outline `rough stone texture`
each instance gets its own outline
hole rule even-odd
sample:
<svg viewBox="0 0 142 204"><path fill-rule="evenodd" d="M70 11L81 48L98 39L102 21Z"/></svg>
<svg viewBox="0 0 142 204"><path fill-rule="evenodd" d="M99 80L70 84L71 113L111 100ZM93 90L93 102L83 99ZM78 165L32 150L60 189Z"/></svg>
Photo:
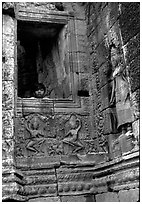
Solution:
<svg viewBox="0 0 142 204"><path fill-rule="evenodd" d="M121 14L119 18L119 21L121 29L122 37L125 45L133 36L134 36L138 33L140 32L139 21L140 10L140 6L139 2L135 3L134 2L128 3L125 2L121 4Z"/></svg>
<svg viewBox="0 0 142 204"><path fill-rule="evenodd" d="M61 198L61 202L94 202L94 198L93 195L82 195L80 196L62 196Z"/></svg>
<svg viewBox="0 0 142 204"><path fill-rule="evenodd" d="M130 77L131 87L132 92L133 92L140 88L140 60L139 56L138 56L134 58L131 62L129 66L129 73Z"/></svg>
<svg viewBox="0 0 142 204"><path fill-rule="evenodd" d="M117 193L108 192L108 193L99 194L95 196L96 200L96 202L118 202L119 200L118 201L118 197Z"/></svg>
<svg viewBox="0 0 142 204"><path fill-rule="evenodd" d="M27 202L60 202L60 198L58 197L38 197L40 198L31 199Z"/></svg>
<svg viewBox="0 0 142 204"><path fill-rule="evenodd" d="M119 191L118 195L120 203L121 202L138 202L139 200L139 188L137 188L135 189L125 190Z"/></svg>
<svg viewBox="0 0 142 204"><path fill-rule="evenodd" d="M120 130L117 130L117 126L115 118L116 110L115 106L110 105L110 98L112 91L112 72L110 47L113 46L119 47L122 57L121 62L125 70L129 85L129 89L132 109L134 118L132 124L134 136L139 140L139 121L140 81L139 76L140 72L139 45L139 3L97 2L63 2L62 4L41 2L23 3L18 3L20 12L20 17L30 18L36 20L45 20L51 22L54 15L56 23L63 23L68 17L69 23L67 27L68 42L71 41L71 50L68 46L65 54L66 62L66 69L70 63L70 78L69 83L71 87L74 82L73 93L73 100L52 102L44 99L30 99L17 101L15 80L16 76L15 62L16 56L14 56L15 39L14 15L10 13L15 11L16 7L11 3L5 3L3 7L4 11L3 20L3 51L2 55L3 69L3 73L2 77L3 83L3 134L2 138L3 162L3 200L10 201L49 202L116 202L120 201L135 202L139 200L139 157L138 148L131 151L123 156L121 146L119 143ZM30 147L35 146L36 151L31 151ZM29 137L34 136L39 137L33 140ZM40 140L40 135L46 140ZM131 140L127 141L131 147ZM33 130L34 124L38 126ZM35 120L31 121L32 115ZM80 96L78 90L82 92ZM72 119L71 115L75 115ZM114 142L116 145L114 149Z"/></svg>

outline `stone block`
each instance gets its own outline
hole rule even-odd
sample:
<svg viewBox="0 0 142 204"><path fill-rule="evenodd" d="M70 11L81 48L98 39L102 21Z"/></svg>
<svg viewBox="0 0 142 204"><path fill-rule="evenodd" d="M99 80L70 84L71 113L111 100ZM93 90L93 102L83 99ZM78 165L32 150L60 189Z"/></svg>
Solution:
<svg viewBox="0 0 142 204"><path fill-rule="evenodd" d="M58 197L41 197L37 198L31 199L27 202L60 202L60 198Z"/></svg>
<svg viewBox="0 0 142 204"><path fill-rule="evenodd" d="M108 4L109 12L110 10L109 16L110 26L114 24L117 20L118 16L120 15L119 10L119 3L117 2L109 2Z"/></svg>
<svg viewBox="0 0 142 204"><path fill-rule="evenodd" d="M2 140L2 155L3 159L10 160L14 159L13 158L14 145L14 141L10 139L6 139L8 140Z"/></svg>
<svg viewBox="0 0 142 204"><path fill-rule="evenodd" d="M139 139L140 133L140 120L136 120L136 121L132 123L133 132L135 136L135 137Z"/></svg>
<svg viewBox="0 0 142 204"><path fill-rule="evenodd" d="M137 187L136 189L124 190L119 191L118 195L120 203L121 202L137 202L139 199L139 190Z"/></svg>
<svg viewBox="0 0 142 204"><path fill-rule="evenodd" d="M61 202L87 202L87 199L85 195L79 195L77 196L62 196L61 198Z"/></svg>
<svg viewBox="0 0 142 204"><path fill-rule="evenodd" d="M81 73L89 73L90 70L88 69L90 68L88 64L89 63L87 59L85 57L84 60L80 61L79 62L79 70L77 70Z"/></svg>
<svg viewBox="0 0 142 204"><path fill-rule="evenodd" d="M131 15L133 14L137 14L138 11L139 13L140 3L138 2L122 2L121 5L121 11L123 15L127 14L126 18ZM128 12L130 13L127 13Z"/></svg>
<svg viewBox="0 0 142 204"><path fill-rule="evenodd" d="M100 88L108 83L108 77L109 69L109 65L106 63L104 63L99 69L99 75L100 85L99 83Z"/></svg>
<svg viewBox="0 0 142 204"><path fill-rule="evenodd" d="M71 50L73 52L81 51L81 48L79 48L77 47L77 43L78 43L77 40L75 33L70 33L70 47L69 50ZM83 50L82 51L83 51Z"/></svg>
<svg viewBox="0 0 142 204"><path fill-rule="evenodd" d="M111 26L110 15L110 11L112 10L110 10L108 5L107 5L100 14L101 19L101 23L100 21L101 26L106 33L108 32Z"/></svg>
<svg viewBox="0 0 142 204"><path fill-rule="evenodd" d="M2 87L3 87L2 103L2 106L3 110L10 110L14 108L14 85L13 81L3 81Z"/></svg>
<svg viewBox="0 0 142 204"><path fill-rule="evenodd" d="M134 120L136 120L140 118L140 91L138 88L136 91L131 94L131 102L132 110L134 118Z"/></svg>
<svg viewBox="0 0 142 204"><path fill-rule="evenodd" d="M137 56L134 60L133 59L129 65L129 74L130 78L131 90L133 92L140 88L140 56Z"/></svg>
<svg viewBox="0 0 142 204"><path fill-rule="evenodd" d="M11 36L14 35L14 22L13 18L8 15L3 15L3 33Z"/></svg>
<svg viewBox="0 0 142 204"><path fill-rule="evenodd" d="M141 199L139 198L140 194L140 189L138 188L134 189L130 189L129 192L131 196L130 195L131 199L131 202L137 202Z"/></svg>
<svg viewBox="0 0 142 204"><path fill-rule="evenodd" d="M102 40L97 47L98 48L96 48L99 59L100 64L106 62L108 58L109 52L108 47L107 49L105 41L106 40ZM104 37L102 38L104 39Z"/></svg>
<svg viewBox="0 0 142 204"><path fill-rule="evenodd" d="M89 44L88 48L90 55L94 52L99 43L97 39L97 37L94 32L92 32L89 37L88 40L89 40L88 43L89 41L88 45Z"/></svg>
<svg viewBox="0 0 142 204"><path fill-rule="evenodd" d="M109 107L109 96L110 84L106 84L106 85L102 87L100 91L101 91L101 110L103 110Z"/></svg>
<svg viewBox="0 0 142 204"><path fill-rule="evenodd" d="M82 116L81 119L82 128L80 130L78 134L79 134L80 139L84 140L84 139L88 140L86 139L92 139L90 138L91 136L91 118L88 116Z"/></svg>
<svg viewBox="0 0 142 204"><path fill-rule="evenodd" d="M14 38L11 34L11 36L4 34L3 35L2 43L3 53L4 57L5 55L5 60L8 60L8 58L14 58Z"/></svg>
<svg viewBox="0 0 142 204"><path fill-rule="evenodd" d="M73 2L75 3L71 2L72 7L74 12L74 14L76 17L76 19L83 20L85 20L85 12L84 7L81 7L80 4L79 4L75 2ZM69 4L69 2L66 3Z"/></svg>
<svg viewBox="0 0 142 204"><path fill-rule="evenodd" d="M78 51L85 52L86 52L87 44L87 40L86 35L78 35L76 36L77 40L77 43Z"/></svg>
<svg viewBox="0 0 142 204"><path fill-rule="evenodd" d="M2 80L14 80L14 58L9 58L8 56L7 60L5 56L3 56L4 62L2 64Z"/></svg>
<svg viewBox="0 0 142 204"><path fill-rule="evenodd" d="M110 28L106 36L109 43L110 42L111 43L112 42L117 46L121 46L121 37L120 33L119 24L117 20L112 27L111 26L111 30Z"/></svg>
<svg viewBox="0 0 142 204"><path fill-rule="evenodd" d="M117 193L110 192L106 192L108 193L98 194L95 196L96 200L96 202L119 202Z"/></svg>
<svg viewBox="0 0 142 204"><path fill-rule="evenodd" d="M2 128L2 135L3 139L9 139L13 138L14 132L14 125L12 120L11 122L11 126L7 126L3 125Z"/></svg>
<svg viewBox="0 0 142 204"><path fill-rule="evenodd" d="M86 96L84 97L85 96L81 97L81 103L82 103L83 109L85 114L87 114L88 112L90 112L91 109L91 101L90 101L90 97L87 96L87 97ZM87 95L88 93L87 94L85 93ZM86 91L85 91L86 92Z"/></svg>
<svg viewBox="0 0 142 204"><path fill-rule="evenodd" d="M80 90L88 91L89 93L89 78L88 74L79 73L81 74L78 76L80 76L80 80L79 89Z"/></svg>
<svg viewBox="0 0 142 204"><path fill-rule="evenodd" d="M115 108L108 108L102 112L103 114L103 133L105 134L116 133L117 119L116 115L116 111Z"/></svg>
<svg viewBox="0 0 142 204"><path fill-rule="evenodd" d="M76 20L76 26L75 24L76 28L77 35L86 35L87 29L86 22L83 20Z"/></svg>
<svg viewBox="0 0 142 204"><path fill-rule="evenodd" d="M126 62L129 66L129 63L133 60L138 56L140 55L140 33L139 33L131 39L129 41L124 48L126 60Z"/></svg>
<svg viewBox="0 0 142 204"><path fill-rule="evenodd" d="M57 194L57 185L55 184L47 184L43 185L39 185L41 186L37 185L31 186L29 185L25 186L25 189L24 187L26 195L32 198L36 197L34 196L40 197L44 196L42 197L49 196L53 197L55 196L56 198Z"/></svg>
<svg viewBox="0 0 142 204"><path fill-rule="evenodd" d="M7 111L3 111L2 113L2 117L3 125L6 129L8 127L12 127L13 125L13 110L9 110Z"/></svg>
<svg viewBox="0 0 142 204"><path fill-rule="evenodd" d="M107 137L108 144L109 150L108 149L109 153L109 157L111 161L113 158L116 158L120 156L121 155L121 151L119 143L115 144L117 145L117 149L116 146L114 150L114 141L116 141L117 137L118 139L119 134L109 134Z"/></svg>

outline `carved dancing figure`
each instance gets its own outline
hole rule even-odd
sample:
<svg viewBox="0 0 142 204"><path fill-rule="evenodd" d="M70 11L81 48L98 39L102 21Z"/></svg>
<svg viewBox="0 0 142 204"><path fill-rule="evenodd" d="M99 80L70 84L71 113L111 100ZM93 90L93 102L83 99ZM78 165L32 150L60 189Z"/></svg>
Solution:
<svg viewBox="0 0 142 204"><path fill-rule="evenodd" d="M26 128L29 132L31 137L30 136L30 141L28 143L26 147L27 149L36 153L40 152L39 151L35 146L40 145L45 141L44 135L45 137L45 133L41 128L40 130L40 126L39 128L40 124L37 117L35 117L31 120L33 121L28 121L25 123L26 127Z"/></svg>
<svg viewBox="0 0 142 204"><path fill-rule="evenodd" d="M83 144L79 141L78 134L79 131L81 127L81 123L79 119L77 119L75 115L72 115L70 118L69 123L71 127L71 131L70 129L69 131L66 135L65 137L68 137L63 139L63 143L65 143L73 147L74 148L72 152L76 153L77 152L83 148Z"/></svg>

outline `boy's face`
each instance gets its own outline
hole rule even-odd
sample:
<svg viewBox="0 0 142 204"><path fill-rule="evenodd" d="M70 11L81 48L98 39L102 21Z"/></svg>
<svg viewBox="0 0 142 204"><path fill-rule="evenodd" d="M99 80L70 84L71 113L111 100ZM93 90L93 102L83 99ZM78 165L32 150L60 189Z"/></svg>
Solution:
<svg viewBox="0 0 142 204"><path fill-rule="evenodd" d="M35 96L38 98L42 98L44 95L44 89L40 89L35 91Z"/></svg>

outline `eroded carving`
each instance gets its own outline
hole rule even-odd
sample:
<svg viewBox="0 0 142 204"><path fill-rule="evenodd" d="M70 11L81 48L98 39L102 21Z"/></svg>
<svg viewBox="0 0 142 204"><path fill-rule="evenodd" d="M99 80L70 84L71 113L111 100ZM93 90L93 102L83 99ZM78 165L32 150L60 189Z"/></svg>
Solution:
<svg viewBox="0 0 142 204"><path fill-rule="evenodd" d="M55 115L54 117L49 115L31 114L21 119L22 120L18 119L17 122L18 127L17 130L17 141L15 147L15 155L18 160L18 157L26 158L31 157L35 158L35 159L39 157L44 159L45 158L49 163L53 160L57 160L65 163L67 162L72 163L79 162L81 163L90 161L93 162L96 157L97 150L96 141L87 136L89 134L85 134L86 126L82 125L81 116L75 114L67 115ZM106 153L106 151L101 149L101 153ZM43 163L44 166L44 160Z"/></svg>
<svg viewBox="0 0 142 204"><path fill-rule="evenodd" d="M126 77L126 71L122 62L122 58L119 49L115 47L115 44L111 49L111 54L112 72L112 80L113 78L112 85L112 91L110 100L110 104L113 105L114 105L115 102L117 118L117 130L120 126L121 127L124 125L132 122L132 115L130 105L130 95L128 81Z"/></svg>
<svg viewBox="0 0 142 204"><path fill-rule="evenodd" d="M69 122L71 128L65 136L65 137L62 142L68 146L71 147L71 153L76 153L81 150L83 149L83 145L79 138L79 137L78 133L81 127L81 122L77 117L77 116L72 114L70 117Z"/></svg>
<svg viewBox="0 0 142 204"><path fill-rule="evenodd" d="M134 151L138 149L138 142L133 133L132 128L130 124L128 124L126 129L124 125L122 128L122 132L120 136L112 143L112 150L115 158L116 157L122 156L124 155Z"/></svg>
<svg viewBox="0 0 142 204"><path fill-rule="evenodd" d="M54 138L55 136L55 134L48 134L48 124L49 126L48 119L50 119L46 117L38 114L33 114L26 117L25 125L26 129L30 134L30 137L28 142L26 146L27 150L32 151L36 153L40 153L38 152L42 150L41 149L40 146L45 142L46 138Z"/></svg>
<svg viewBox="0 0 142 204"><path fill-rule="evenodd" d="M17 4L20 4L18 5L24 8L26 8L34 10L35 8L40 10L49 11L47 10L52 11L62 11L64 10L63 3L59 2L53 2L55 3L51 2L21 2Z"/></svg>

